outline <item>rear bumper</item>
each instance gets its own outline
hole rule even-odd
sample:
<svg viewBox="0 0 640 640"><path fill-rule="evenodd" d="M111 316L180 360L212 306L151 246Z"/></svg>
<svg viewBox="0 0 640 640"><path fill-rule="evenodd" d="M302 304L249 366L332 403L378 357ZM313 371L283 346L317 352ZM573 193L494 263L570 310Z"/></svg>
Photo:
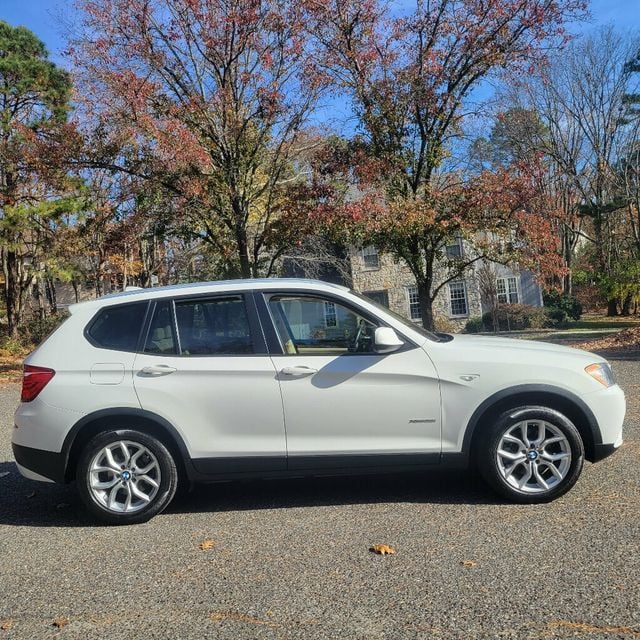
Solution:
<svg viewBox="0 0 640 640"><path fill-rule="evenodd" d="M62 483L64 482L65 458L62 453L36 449L12 443L12 447L14 456L21 474L29 479Z"/></svg>

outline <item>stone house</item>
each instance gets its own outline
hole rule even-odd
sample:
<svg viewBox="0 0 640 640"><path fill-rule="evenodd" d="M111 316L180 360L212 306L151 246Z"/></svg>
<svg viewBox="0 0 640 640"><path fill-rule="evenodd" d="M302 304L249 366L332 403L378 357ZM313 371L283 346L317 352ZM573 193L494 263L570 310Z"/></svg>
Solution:
<svg viewBox="0 0 640 640"><path fill-rule="evenodd" d="M353 248L350 256L353 288L395 312L405 316L416 322L422 321L415 279L407 265L387 254L380 253L375 247L369 246L359 250ZM490 308L488 301L482 298L479 272L483 263L478 261L464 278L451 281L442 288L434 302L434 315L439 329L457 331L463 329L468 319L475 316L480 316ZM490 272L495 279L495 294L500 304L525 304L542 307L542 291L531 271L511 269L491 262ZM465 249L464 241L460 240L447 248L447 255L453 258L460 256Z"/></svg>

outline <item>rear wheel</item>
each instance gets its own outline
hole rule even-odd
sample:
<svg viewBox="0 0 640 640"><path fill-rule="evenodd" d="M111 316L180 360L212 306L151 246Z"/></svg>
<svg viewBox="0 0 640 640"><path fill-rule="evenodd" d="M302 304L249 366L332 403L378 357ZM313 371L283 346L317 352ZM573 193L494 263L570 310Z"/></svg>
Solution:
<svg viewBox="0 0 640 640"><path fill-rule="evenodd" d="M130 430L118 430L99 434L90 441L83 451L78 464L76 480L81 498L89 510L100 519L111 524L132 524L145 522L166 508L175 494L178 478L175 462L166 447L157 439L141 432Z"/></svg>
<svg viewBox="0 0 640 640"><path fill-rule="evenodd" d="M487 435L479 448L478 465L480 472L488 483L501 494L511 500L523 503L538 503L550 501L566 493L576 482L581 472L584 460L584 446L579 432L570 420L558 411L546 407L526 406L503 412L488 429Z"/></svg>

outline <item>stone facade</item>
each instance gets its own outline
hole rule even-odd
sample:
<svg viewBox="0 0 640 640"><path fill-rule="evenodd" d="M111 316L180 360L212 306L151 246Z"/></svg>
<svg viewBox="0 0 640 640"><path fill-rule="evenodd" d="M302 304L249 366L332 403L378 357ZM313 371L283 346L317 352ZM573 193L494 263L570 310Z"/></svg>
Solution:
<svg viewBox="0 0 640 640"><path fill-rule="evenodd" d="M353 249L350 256L352 273L353 288L387 306L393 311L411 319L417 323L420 321L419 311L411 299L412 288L415 288L415 279L407 265L387 254L377 253L371 247L364 250ZM470 317L481 316L486 309L482 302L480 288L474 275L475 271L472 268L466 277L444 286L436 298L434 305L434 313L437 329L444 331L461 331ZM519 272L500 266L497 271L498 278L516 278L517 294L512 296L513 301L517 297L517 302L541 306L542 302L540 288L530 272Z"/></svg>

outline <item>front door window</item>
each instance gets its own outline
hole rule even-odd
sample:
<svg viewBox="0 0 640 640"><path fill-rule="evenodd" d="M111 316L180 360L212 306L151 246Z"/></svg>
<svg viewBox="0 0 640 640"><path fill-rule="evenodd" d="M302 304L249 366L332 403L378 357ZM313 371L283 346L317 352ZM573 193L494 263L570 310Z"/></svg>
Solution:
<svg viewBox="0 0 640 640"><path fill-rule="evenodd" d="M352 353L374 353L373 342L376 325L352 310L333 301L315 297L301 296L274 296L269 299L269 307L285 353L292 355L340 355Z"/></svg>

